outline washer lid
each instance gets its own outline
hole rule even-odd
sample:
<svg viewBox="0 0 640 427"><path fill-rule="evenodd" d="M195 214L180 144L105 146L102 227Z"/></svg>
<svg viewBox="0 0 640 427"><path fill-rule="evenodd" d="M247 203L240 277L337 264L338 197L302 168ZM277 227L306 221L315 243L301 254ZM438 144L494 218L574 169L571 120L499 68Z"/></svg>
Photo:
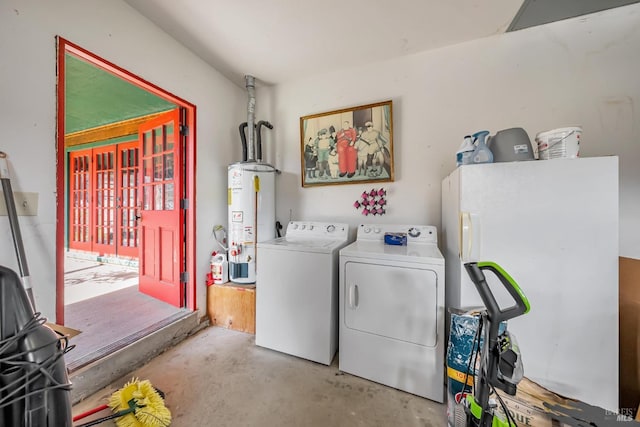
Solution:
<svg viewBox="0 0 640 427"><path fill-rule="evenodd" d="M407 262L438 264L444 265L444 258L436 244L409 244L404 246L394 245L387 245L381 242L375 241L366 241L358 240L353 243L345 247L340 250L340 255L344 256L381 259L386 260L393 260Z"/></svg>
<svg viewBox="0 0 640 427"><path fill-rule="evenodd" d="M282 250L308 252L326 253L330 253L345 246L349 242L345 240L323 239L312 239L294 238L285 236L274 239L257 243L257 249L265 249L265 248Z"/></svg>

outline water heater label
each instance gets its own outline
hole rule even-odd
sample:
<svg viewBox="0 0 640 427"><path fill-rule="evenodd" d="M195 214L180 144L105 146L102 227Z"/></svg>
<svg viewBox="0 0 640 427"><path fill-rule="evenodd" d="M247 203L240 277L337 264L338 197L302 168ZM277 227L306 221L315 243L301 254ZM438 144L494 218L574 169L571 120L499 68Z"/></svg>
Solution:
<svg viewBox="0 0 640 427"><path fill-rule="evenodd" d="M232 222L242 222L243 220L243 211L232 211Z"/></svg>
<svg viewBox="0 0 640 427"><path fill-rule="evenodd" d="M231 171L229 178L229 183L230 187L235 188L242 188L242 184L243 172L241 169L235 169Z"/></svg>
<svg viewBox="0 0 640 427"><path fill-rule="evenodd" d="M253 226L245 226L244 229L244 243L246 244L250 244L254 242L254 233Z"/></svg>

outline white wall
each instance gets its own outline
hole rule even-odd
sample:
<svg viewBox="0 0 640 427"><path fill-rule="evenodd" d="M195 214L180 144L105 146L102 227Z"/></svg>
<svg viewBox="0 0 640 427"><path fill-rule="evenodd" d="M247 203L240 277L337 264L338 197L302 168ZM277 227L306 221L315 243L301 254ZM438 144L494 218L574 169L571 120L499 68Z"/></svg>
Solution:
<svg viewBox="0 0 640 427"><path fill-rule="evenodd" d="M620 255L640 259L640 167L640 143L636 103L640 98L640 55L640 5L634 5L396 60L291 82L272 88L257 87L256 119L271 121L275 129L263 134L263 158L284 172L277 178L277 218L284 223L291 219L341 220L355 225L364 219L351 205L368 185L343 185L303 189L300 185L299 116L390 99L394 101L394 130L396 182L381 185L388 189L389 214L366 220L390 223L426 223L440 226L440 181L455 167L454 156L464 134L482 129L497 130L520 125L534 138L536 132L578 123L584 127L582 156L620 155ZM0 149L9 155L13 190L39 193L39 216L19 218L38 308L49 319L55 318L55 161L56 75L55 36L59 35L197 105L197 301L203 315L205 307L204 276L214 244L211 230L214 224L226 224L226 166L241 157L237 125L246 120L247 95L121 1L78 0L40 1L3 0L0 4L0 95L0 123L3 139ZM18 270L8 220L0 216L0 235L6 243L0 246L0 264Z"/></svg>
<svg viewBox="0 0 640 427"><path fill-rule="evenodd" d="M492 132L511 127L524 127L532 140L538 132L573 125L583 125L581 156L620 155L620 256L640 258L640 137L638 104L640 100L640 5L633 5L587 16L467 43L410 57L294 81L257 93L270 99L269 105L276 143L268 159L284 172L277 179L277 218L284 223L290 219L340 220L355 225L364 221L387 223L424 223L440 226L440 182L455 167L455 154L465 134L485 129ZM387 216L364 218L352 205L362 191L371 188L372 184L328 186L302 189L300 182L300 151L299 120L301 116L380 101L393 99L396 182L384 184L389 194ZM332 58L317 58L328 62Z"/></svg>
<svg viewBox="0 0 640 427"><path fill-rule="evenodd" d="M246 94L122 1L79 0L37 1L1 0L0 5L0 50L2 57L0 64L0 128L2 135L0 150L8 153L13 191L34 192L39 194L38 216L32 217L19 217L26 255L33 283L37 309L50 319L55 319L55 264L56 100L56 54L55 35L60 36L106 59L196 105L197 111L197 303L202 315L206 312L206 292L204 280L214 242L211 232L213 225L227 223L226 187L227 165L241 158L241 149L237 128L240 122L246 121ZM0 237L5 243L0 246L0 264L19 271L7 217L0 217Z"/></svg>

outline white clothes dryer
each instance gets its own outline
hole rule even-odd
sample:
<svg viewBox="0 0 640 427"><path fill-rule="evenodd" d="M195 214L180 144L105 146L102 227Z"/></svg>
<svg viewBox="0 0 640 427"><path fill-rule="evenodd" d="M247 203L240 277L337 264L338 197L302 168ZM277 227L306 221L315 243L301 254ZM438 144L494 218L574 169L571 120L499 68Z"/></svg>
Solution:
<svg viewBox="0 0 640 427"><path fill-rule="evenodd" d="M330 366L335 355L338 344L338 272L339 250L351 242L349 238L349 228L347 224L301 221L293 221L288 224L285 236L258 243L257 261L256 304L256 345L268 348Z"/></svg>
<svg viewBox="0 0 640 427"><path fill-rule="evenodd" d="M383 225L363 224L358 227L356 241L340 250L340 267L339 370L439 402L444 401L445 319L444 258L437 246L437 227L421 225ZM406 245L385 244L385 234L390 234L390 241L398 243L406 236Z"/></svg>

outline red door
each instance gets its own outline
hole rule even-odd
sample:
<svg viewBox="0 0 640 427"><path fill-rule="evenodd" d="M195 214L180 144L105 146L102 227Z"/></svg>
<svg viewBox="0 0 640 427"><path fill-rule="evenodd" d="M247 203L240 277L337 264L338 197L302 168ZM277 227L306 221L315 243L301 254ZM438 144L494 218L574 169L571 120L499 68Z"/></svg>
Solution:
<svg viewBox="0 0 640 427"><path fill-rule="evenodd" d="M142 125L139 130L139 138L142 164L139 183L141 188L139 196L139 235L140 239L139 252L139 291L164 301L178 307L183 307L184 291L180 281L180 275L184 257L181 242L183 241L182 212L180 205L182 194L180 119L180 110L176 109Z"/></svg>
<svg viewBox="0 0 640 427"><path fill-rule="evenodd" d="M94 186L93 190L94 194L93 199L93 219L92 250L101 254L110 254L114 252L116 197L115 191L116 187L115 160L116 146L107 146L105 147L97 148L93 150L93 178Z"/></svg>
<svg viewBox="0 0 640 427"><path fill-rule="evenodd" d="M134 257L138 257L138 225L136 219L136 207L138 203L139 156L139 145L137 141L118 145L118 179L117 218L117 231L118 237L116 251L117 255L122 255Z"/></svg>
<svg viewBox="0 0 640 427"><path fill-rule="evenodd" d="M69 155L69 236L69 248L90 251L92 246L91 235L91 181L91 162L92 150L82 150L84 151L72 152Z"/></svg>

